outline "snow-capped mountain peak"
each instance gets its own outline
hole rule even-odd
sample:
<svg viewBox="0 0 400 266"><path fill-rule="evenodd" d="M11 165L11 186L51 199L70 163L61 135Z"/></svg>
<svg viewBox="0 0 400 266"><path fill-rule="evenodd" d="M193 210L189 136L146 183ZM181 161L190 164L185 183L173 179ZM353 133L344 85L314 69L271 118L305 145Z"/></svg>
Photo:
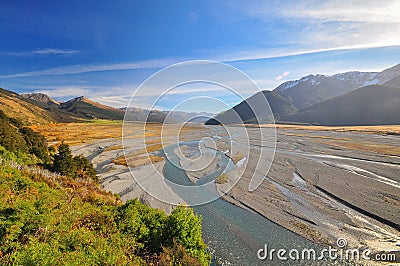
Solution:
<svg viewBox="0 0 400 266"><path fill-rule="evenodd" d="M296 108L300 109L331 98L345 94L353 90L370 85L381 85L400 74L400 64L380 72L372 72L352 71L340 73L332 75L323 75L319 74L313 75L308 75L297 80L289 81L283 83L274 90L284 97L290 100Z"/></svg>
<svg viewBox="0 0 400 266"><path fill-rule="evenodd" d="M377 85L382 84L392 78L393 78L392 69L389 69L382 72L365 72L353 71L335 74L333 75L323 75L319 74L313 75L313 74L303 77L298 80L294 80L285 82L278 86L275 90L281 92L292 88L300 84L307 83L312 86L316 86L320 85L323 80L335 80L341 82L350 84L356 88L364 86L373 85ZM394 68L398 67L400 70L400 65L393 67Z"/></svg>

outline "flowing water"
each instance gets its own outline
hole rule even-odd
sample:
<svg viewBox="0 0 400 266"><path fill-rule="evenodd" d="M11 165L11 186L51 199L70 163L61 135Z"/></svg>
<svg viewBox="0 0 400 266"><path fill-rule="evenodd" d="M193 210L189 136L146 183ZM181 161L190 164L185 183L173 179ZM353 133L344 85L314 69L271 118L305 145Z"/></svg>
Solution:
<svg viewBox="0 0 400 266"><path fill-rule="evenodd" d="M195 213L202 215L203 225L203 237L213 255L213 264L234 265L331 265L330 263L321 261L316 262L308 261L295 261L291 260L283 261L278 259L275 252L273 260L259 260L257 254L258 250L264 248L266 244L269 250L273 249L277 250L283 248L288 252L292 249L296 249L300 252L306 248L312 248L316 250L318 256L318 251L323 248L302 237L274 223L255 212L241 208L221 199L217 199L212 202L194 207ZM178 145L171 145L164 150L164 155L168 154L163 171L165 178L173 183L188 186L195 186L187 177L184 170L179 168L179 158L175 155L174 150ZM202 195L195 195L177 187L172 187L190 206L190 202ZM209 183L211 186L206 186L198 192L207 196L213 195L217 192L213 183ZM207 181L214 179L222 173L222 169L201 178L198 182L203 184ZM226 166L233 163L224 153L220 153L222 163ZM193 145L193 143L180 143L187 145Z"/></svg>

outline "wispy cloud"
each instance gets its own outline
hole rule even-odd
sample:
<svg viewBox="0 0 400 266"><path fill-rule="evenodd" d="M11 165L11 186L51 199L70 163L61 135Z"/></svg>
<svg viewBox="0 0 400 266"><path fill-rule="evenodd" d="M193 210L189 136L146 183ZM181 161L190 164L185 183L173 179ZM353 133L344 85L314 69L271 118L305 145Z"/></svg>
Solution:
<svg viewBox="0 0 400 266"><path fill-rule="evenodd" d="M35 93L43 93L55 98L73 97L82 96L86 95L90 93L90 88L79 87L67 86L58 86L60 87L46 89L34 90Z"/></svg>
<svg viewBox="0 0 400 266"><path fill-rule="evenodd" d="M277 32L275 38L282 39L280 47L264 48L260 47L245 51L239 48L236 52L217 51L202 58L230 63L231 62L285 57L335 51L376 48L383 47L400 46L400 1L392 0L380 0L372 1L356 0L352 1L340 0L334 0L320 1L314 0L292 1L251 1L241 5L226 4L230 9L235 9L239 17L247 16L260 21L267 27L272 19L281 23L286 23L286 32ZM180 61L196 59L195 56L180 58L159 58L123 63L75 65L70 65L40 70L0 76L0 78L12 78L42 76L67 75L93 72L127 70L132 69L159 69ZM79 52L74 50L47 49L25 52L8 52L9 55L28 55L65 54ZM194 13L190 13L188 17L196 17Z"/></svg>
<svg viewBox="0 0 400 266"><path fill-rule="evenodd" d="M156 69L165 67L171 64L176 63L183 59L155 59L153 60L149 60L139 61L127 63L105 64L98 64L76 65L70 65L58 67L35 71L25 72L15 74L7 75L0 76L0 78L16 78L21 77L44 76L65 75L85 73L93 72L110 71L122 70L145 69Z"/></svg>
<svg viewBox="0 0 400 266"><path fill-rule="evenodd" d="M282 39L286 40L298 50L299 47L306 47L317 50L330 49L342 49L347 46L355 48L391 46L400 44L400 2L397 0L379 0L375 1L361 0L348 1L344 0L328 0L324 1L318 0L292 1L281 1L278 5L276 1L260 2L251 2L246 4L237 11L250 17L263 21L271 17L281 22L291 26L287 35L283 34Z"/></svg>
<svg viewBox="0 0 400 266"><path fill-rule="evenodd" d="M46 69L0 76L0 78L18 78L23 77L46 76L68 75L95 72L124 70L147 69L160 69L182 61L193 60L193 58L160 58L141 61L137 61L128 63L106 64L70 65ZM371 43L340 46L314 49L310 48L297 49L274 49L254 50L250 52L240 52L216 56L207 59L211 60L219 61L228 63L240 61L280 58L292 56L304 55L325 52L364 49L400 46L400 42L396 42L384 44L377 42L369 42Z"/></svg>
<svg viewBox="0 0 400 266"><path fill-rule="evenodd" d="M283 72L280 76L279 74L276 78L277 82L278 81L289 75L290 72L288 71Z"/></svg>
<svg viewBox="0 0 400 266"><path fill-rule="evenodd" d="M365 22L370 24L383 23L400 23L400 17L399 12L400 6L400 2L395 0L377 0L373 1L359 0L350 1L340 0L335 0L321 1L310 0L294 4L294 8L289 9L285 9L280 12L283 16L297 17L302 18L319 20L325 22L335 21L356 22Z"/></svg>
<svg viewBox="0 0 400 266"><path fill-rule="evenodd" d="M271 49L255 49L249 52L239 52L223 55L215 60L226 62L246 61L251 60L268 59L281 58L293 56L312 54L325 52L329 52L351 50L365 49L376 48L391 47L400 46L400 42L394 42L390 44L389 43L384 45L379 42L370 42L372 43L349 45L339 46L320 48L307 47L294 49L281 48Z"/></svg>
<svg viewBox="0 0 400 266"><path fill-rule="evenodd" d="M77 50L62 49L44 48L45 49L40 49L28 51L7 51L2 53L3 55L14 56L29 56L42 55L40 56L47 55L69 55L79 53L81 52Z"/></svg>
<svg viewBox="0 0 400 266"><path fill-rule="evenodd" d="M119 95L115 96L95 96L90 98L95 101L103 104L108 105L119 108L122 107L126 107L131 97L131 95Z"/></svg>

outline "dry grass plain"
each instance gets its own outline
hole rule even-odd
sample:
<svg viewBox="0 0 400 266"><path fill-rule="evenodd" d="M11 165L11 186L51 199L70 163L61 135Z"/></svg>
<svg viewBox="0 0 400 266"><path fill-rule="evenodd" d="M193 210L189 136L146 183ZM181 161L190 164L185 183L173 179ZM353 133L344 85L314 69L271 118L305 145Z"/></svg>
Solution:
<svg viewBox="0 0 400 266"><path fill-rule="evenodd" d="M57 123L42 125L35 125L30 127L35 131L38 132L46 137L47 141L52 144L63 141L70 145L76 145L90 142L97 139L116 138L122 138L122 121L97 121L95 122L73 123Z"/></svg>
<svg viewBox="0 0 400 266"><path fill-rule="evenodd" d="M42 125L35 125L30 127L35 131L45 136L48 142L53 145L57 145L63 141L71 146L92 143L102 139L122 139L123 121L118 121L96 120L96 121L77 123L57 123ZM135 138L144 138L145 142L145 148L118 157L113 160L113 163L121 165L128 165L132 167L136 167L158 162L164 159L151 153L162 149L161 139L167 137L177 135L175 134L190 135L193 131L203 128L193 125L186 125L182 128L178 128L174 125L163 125L159 123L148 123L139 122L135 123L129 123L129 126L124 129L124 139ZM107 147L106 146L105 151L119 150L123 149L122 143Z"/></svg>
<svg viewBox="0 0 400 266"><path fill-rule="evenodd" d="M275 124L275 125L268 124L264 125L260 125L260 127L275 127L279 129L307 130L322 131L350 132L358 132L374 134L383 134L396 135L400 135L400 125L388 125L366 126L323 126L301 125Z"/></svg>

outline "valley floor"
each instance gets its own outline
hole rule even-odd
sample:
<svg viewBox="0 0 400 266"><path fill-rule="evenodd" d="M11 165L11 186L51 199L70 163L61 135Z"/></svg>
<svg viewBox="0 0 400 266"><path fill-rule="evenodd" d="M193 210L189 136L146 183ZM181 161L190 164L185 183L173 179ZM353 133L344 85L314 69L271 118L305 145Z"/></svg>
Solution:
<svg viewBox="0 0 400 266"><path fill-rule="evenodd" d="M249 183L256 165L252 157L257 155L263 147L259 147L259 133L265 130L272 130L270 126L248 128L250 139L250 155L236 159L236 169L228 173L226 183L216 185L226 200L243 207L253 209L267 218L301 235L318 243L335 245L337 238L345 238L351 247L367 247L377 250L397 250L400 243L400 146L399 127L380 127L324 128L301 126L278 125L276 129L277 148L271 168L261 185L254 192L249 192ZM93 126L70 124L65 124L59 128L36 128L51 141L60 141L64 134L60 133L57 140L55 136L59 131L66 132L70 129L90 127L86 134L70 139L74 154L82 154L90 159L94 164L105 189L120 194L123 200L136 197L152 206L171 211L171 205L154 199L135 183L126 165L131 161L137 161L148 152L152 153L160 147L161 135L159 125L151 124L144 143L142 135L138 134L143 128L143 124L132 124L131 131L124 134L124 140L127 147L128 162L116 164L124 153L121 143L121 124L102 125ZM162 174L163 160L157 160L152 168L147 161L133 168L133 173L139 176L146 176L147 180L155 184L155 189L163 191L177 204L184 202L164 181ZM179 141L198 140L205 136L212 137L220 151L226 151L228 146L222 127L191 126L181 132ZM166 146L175 142L175 128L171 125L165 127L163 142ZM231 182L235 182L238 172L245 172L231 191L225 191ZM247 139L238 130L236 139ZM239 151L244 143L234 143Z"/></svg>

